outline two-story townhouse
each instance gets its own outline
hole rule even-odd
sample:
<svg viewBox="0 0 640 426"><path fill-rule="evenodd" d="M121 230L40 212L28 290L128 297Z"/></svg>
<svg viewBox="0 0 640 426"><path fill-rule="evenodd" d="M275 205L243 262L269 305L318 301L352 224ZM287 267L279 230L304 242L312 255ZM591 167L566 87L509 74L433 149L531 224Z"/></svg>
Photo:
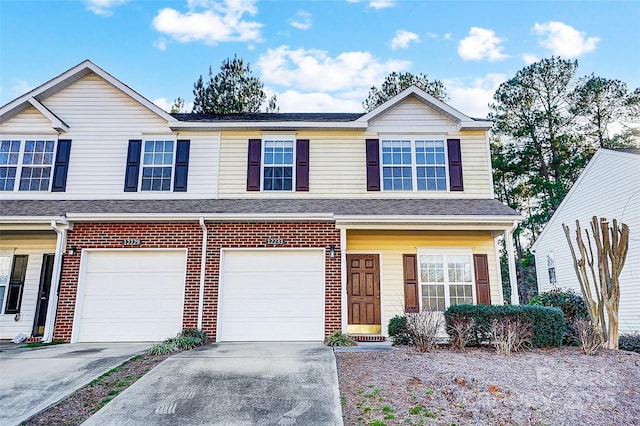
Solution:
<svg viewBox="0 0 640 426"><path fill-rule="evenodd" d="M470 118L413 86L367 114L308 113L207 115L168 114L88 60L0 108L0 304L0 340L22 333L37 338L73 341L143 341L164 339L185 327L201 327L217 341L264 340L321 340L336 329L349 332L364 340L384 337L388 320L397 314L425 309L442 310L455 303L503 304L496 237L504 236L509 249L512 229L522 217L493 197L488 136L489 122ZM512 278L515 270L513 256L508 256Z"/></svg>

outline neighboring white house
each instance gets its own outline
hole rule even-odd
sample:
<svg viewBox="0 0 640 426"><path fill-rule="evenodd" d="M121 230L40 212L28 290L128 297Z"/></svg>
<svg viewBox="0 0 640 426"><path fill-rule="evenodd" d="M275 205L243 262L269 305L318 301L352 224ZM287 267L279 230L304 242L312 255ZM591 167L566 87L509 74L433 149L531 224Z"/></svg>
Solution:
<svg viewBox="0 0 640 426"><path fill-rule="evenodd" d="M590 219L594 216L607 218L610 222L614 219L627 224L630 228L629 247L626 262L620 277L621 293L619 313L620 332L640 332L640 149L599 149L585 168L540 235L533 245L536 263L538 288L540 292L547 291L554 288L573 289L580 294L580 288L573 265L569 247L562 226L563 222L570 227L572 234L572 242L575 241L575 221L579 219L581 227L590 229Z"/></svg>

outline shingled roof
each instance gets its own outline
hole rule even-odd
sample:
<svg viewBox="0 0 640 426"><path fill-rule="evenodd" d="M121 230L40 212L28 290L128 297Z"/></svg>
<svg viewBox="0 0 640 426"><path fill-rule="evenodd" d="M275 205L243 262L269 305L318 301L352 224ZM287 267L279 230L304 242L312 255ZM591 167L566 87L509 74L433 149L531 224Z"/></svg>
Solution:
<svg viewBox="0 0 640 426"><path fill-rule="evenodd" d="M189 199L187 200L5 200L0 205L0 216L54 217L69 214L174 214L230 214L263 214L267 216L274 214L333 214L337 216L503 216L516 218L519 214L496 199L313 199Z"/></svg>

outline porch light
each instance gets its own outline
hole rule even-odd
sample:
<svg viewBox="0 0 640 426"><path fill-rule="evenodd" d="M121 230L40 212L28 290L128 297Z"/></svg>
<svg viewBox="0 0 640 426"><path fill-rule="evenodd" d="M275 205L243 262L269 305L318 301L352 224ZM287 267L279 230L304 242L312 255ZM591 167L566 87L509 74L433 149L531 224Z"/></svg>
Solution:
<svg viewBox="0 0 640 426"><path fill-rule="evenodd" d="M68 254L72 256L76 255L77 251L77 247L75 246L71 246L68 250Z"/></svg>
<svg viewBox="0 0 640 426"><path fill-rule="evenodd" d="M333 259L334 257L335 259L336 255L335 245L331 244L329 248L329 257Z"/></svg>

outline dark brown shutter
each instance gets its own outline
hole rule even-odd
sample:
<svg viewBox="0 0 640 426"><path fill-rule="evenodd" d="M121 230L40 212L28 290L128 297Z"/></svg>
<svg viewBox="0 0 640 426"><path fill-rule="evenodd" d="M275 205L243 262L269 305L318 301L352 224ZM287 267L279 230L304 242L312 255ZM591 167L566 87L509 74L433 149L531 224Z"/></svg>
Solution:
<svg viewBox="0 0 640 426"><path fill-rule="evenodd" d="M367 191L380 191L380 175L379 152L379 139L366 139L366 159L367 181Z"/></svg>
<svg viewBox="0 0 640 426"><path fill-rule="evenodd" d="M296 140L296 191L309 191L309 139L305 140Z"/></svg>
<svg viewBox="0 0 640 426"><path fill-rule="evenodd" d="M488 263L488 258L486 254L474 254L473 257L474 261L474 265L476 288L477 304L491 305L489 276Z"/></svg>
<svg viewBox="0 0 640 426"><path fill-rule="evenodd" d="M65 192L67 179L69 158L70 156L71 140L59 140L57 150L53 174L53 182L51 192Z"/></svg>
<svg viewBox="0 0 640 426"><path fill-rule="evenodd" d="M405 301L405 312L409 313L411 312L415 313L420 311L419 302L418 282L417 277L417 254L403 254L404 291Z"/></svg>
<svg viewBox="0 0 640 426"><path fill-rule="evenodd" d="M8 291L7 300L5 308L5 314L14 314L20 312L23 289L25 280L28 257L27 255L16 255L13 259L13 264L11 272L10 279L8 286Z"/></svg>
<svg viewBox="0 0 640 426"><path fill-rule="evenodd" d="M261 139L250 139L248 145L248 154L247 177L247 191L260 191L260 178L261 156Z"/></svg>
<svg viewBox="0 0 640 426"><path fill-rule="evenodd" d="M177 140L174 179L174 185L173 192L187 192L188 169L190 146L190 140Z"/></svg>
<svg viewBox="0 0 640 426"><path fill-rule="evenodd" d="M137 192L138 188L139 171L141 155L142 140L129 140L126 169L124 192Z"/></svg>
<svg viewBox="0 0 640 426"><path fill-rule="evenodd" d="M463 176L460 143L460 139L448 139L447 141L449 172L450 191L464 191L463 182Z"/></svg>

